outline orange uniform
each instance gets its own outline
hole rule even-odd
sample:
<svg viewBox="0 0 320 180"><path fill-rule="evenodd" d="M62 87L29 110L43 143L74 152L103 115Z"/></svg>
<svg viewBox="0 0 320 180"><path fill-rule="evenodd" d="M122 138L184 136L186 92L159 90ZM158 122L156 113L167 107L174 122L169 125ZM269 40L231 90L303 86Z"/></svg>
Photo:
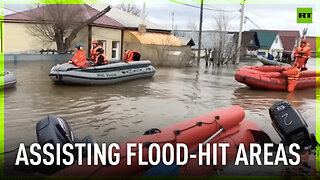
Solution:
<svg viewBox="0 0 320 180"><path fill-rule="evenodd" d="M140 59L140 52L137 50L127 50L124 55L124 62L128 62L141 60ZM139 57L136 57L134 56L135 54L139 54Z"/></svg>
<svg viewBox="0 0 320 180"><path fill-rule="evenodd" d="M295 88L299 81L300 70L299 69L297 66L293 66L295 67L290 67L286 69L283 73L283 75L286 75L288 80L288 84L287 88L288 92L292 92L296 89Z"/></svg>
<svg viewBox="0 0 320 180"><path fill-rule="evenodd" d="M306 63L309 58L310 58L311 54L311 49L309 43L305 43L307 42L304 40L302 40L303 45L302 45L299 47L297 47L294 53L294 57L296 57L296 60L293 65L294 66L298 67L300 69L306 69Z"/></svg>
<svg viewBox="0 0 320 180"><path fill-rule="evenodd" d="M96 57L94 65L95 65L95 66L108 64L108 61L105 55L104 54L100 54Z"/></svg>
<svg viewBox="0 0 320 180"><path fill-rule="evenodd" d="M98 49L102 49L102 48L99 44L98 46L92 49L91 52L90 59L91 61L95 61L95 60L98 55L97 51Z"/></svg>
<svg viewBox="0 0 320 180"><path fill-rule="evenodd" d="M79 50L76 50L74 55L71 61L72 61L72 63L79 67L88 67L87 61L86 60L86 56L85 52L81 49L77 49Z"/></svg>

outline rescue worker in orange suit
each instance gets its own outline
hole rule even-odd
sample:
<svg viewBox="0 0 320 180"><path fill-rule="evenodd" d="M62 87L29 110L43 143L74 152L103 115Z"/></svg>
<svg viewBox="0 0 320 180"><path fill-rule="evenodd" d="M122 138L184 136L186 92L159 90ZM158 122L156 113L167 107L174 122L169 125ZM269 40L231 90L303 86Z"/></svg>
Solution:
<svg viewBox="0 0 320 180"><path fill-rule="evenodd" d="M97 49L98 56L97 54L94 64L92 65L94 66L104 65L108 64L108 61L106 57L103 53L104 53L104 50L101 48Z"/></svg>
<svg viewBox="0 0 320 180"><path fill-rule="evenodd" d="M102 48L99 44L98 46L98 41L97 40L93 40L92 43L93 46L91 51L90 58L91 61L95 61L97 56L98 56L97 50L99 49L103 49Z"/></svg>
<svg viewBox="0 0 320 180"><path fill-rule="evenodd" d="M73 57L69 62L70 63L71 63L79 67L88 67L88 65L86 59L86 55L83 49L82 50L82 46L81 44L77 44L75 48L76 48L76 49L75 53Z"/></svg>
<svg viewBox="0 0 320 180"><path fill-rule="evenodd" d="M124 62L139 61L141 56L141 55L140 51L136 50L126 50L124 56Z"/></svg>
<svg viewBox="0 0 320 180"><path fill-rule="evenodd" d="M288 92L293 92L295 88L299 81L299 79L300 71L307 70L306 64L308 59L309 59L311 54L311 50L310 46L304 38L303 40L302 38L300 47L297 47L294 53L294 58L295 56L296 60L293 64L292 67L286 69L283 73L283 75L287 76L288 84L287 88Z"/></svg>
<svg viewBox="0 0 320 180"><path fill-rule="evenodd" d="M296 60L293 65L294 67L298 67L298 68L302 70L300 71L307 70L306 64L311 55L311 49L309 43L304 39L301 40L301 45L295 49L294 56L296 59Z"/></svg>

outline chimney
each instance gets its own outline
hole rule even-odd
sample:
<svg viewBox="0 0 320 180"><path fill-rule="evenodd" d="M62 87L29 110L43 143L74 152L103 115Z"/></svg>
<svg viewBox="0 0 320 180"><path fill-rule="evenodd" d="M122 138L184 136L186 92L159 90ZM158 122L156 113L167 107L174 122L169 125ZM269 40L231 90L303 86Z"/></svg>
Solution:
<svg viewBox="0 0 320 180"><path fill-rule="evenodd" d="M146 25L143 24L139 24L138 28L138 32L142 34L146 33Z"/></svg>

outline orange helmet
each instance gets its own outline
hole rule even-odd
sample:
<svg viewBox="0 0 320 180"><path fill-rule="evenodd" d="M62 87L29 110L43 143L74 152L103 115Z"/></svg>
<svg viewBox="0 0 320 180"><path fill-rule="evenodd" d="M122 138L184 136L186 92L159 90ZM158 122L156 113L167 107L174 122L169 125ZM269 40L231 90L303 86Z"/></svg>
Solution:
<svg viewBox="0 0 320 180"><path fill-rule="evenodd" d="M92 40L93 45L94 44L98 44L98 40Z"/></svg>

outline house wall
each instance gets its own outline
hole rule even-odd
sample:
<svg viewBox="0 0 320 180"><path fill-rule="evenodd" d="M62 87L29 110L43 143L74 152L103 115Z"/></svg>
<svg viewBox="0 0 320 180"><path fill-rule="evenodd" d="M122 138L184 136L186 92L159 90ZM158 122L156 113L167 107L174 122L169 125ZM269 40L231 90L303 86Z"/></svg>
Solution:
<svg viewBox="0 0 320 180"><path fill-rule="evenodd" d="M103 48L105 49L105 52L107 59L111 59L112 57L112 43L113 41L117 41L119 42L119 46L117 48L117 55L116 59L120 59L121 39L121 30L117 29L113 29L101 27L97 27L93 26L92 29L92 39L100 40L101 41L105 41L105 43Z"/></svg>
<svg viewBox="0 0 320 180"><path fill-rule="evenodd" d="M283 45L281 40L279 36L280 35L277 35L272 45L271 45L269 53L273 55L275 57L276 57L278 52L280 53L280 58L282 55L283 49Z"/></svg>
<svg viewBox="0 0 320 180"><path fill-rule="evenodd" d="M269 49L258 49L258 55L262 55L262 53L264 53L264 57L267 57L269 52L270 52Z"/></svg>
<svg viewBox="0 0 320 180"><path fill-rule="evenodd" d="M35 24L27 23L19 23L5 22L3 32L4 30L4 37L3 35L4 41L3 45L4 47L4 53L16 54L23 53L36 53L36 54L40 53L41 48L42 49L53 49L57 50L56 45L54 42L47 42L38 38L31 33L30 30L34 25ZM87 42L87 28L83 28L78 34L74 41L73 42L70 48L71 50L77 43L86 44Z"/></svg>
<svg viewBox="0 0 320 180"><path fill-rule="evenodd" d="M36 51L38 54L41 49L48 49L46 48L52 49L56 46L55 45L51 43L52 44L45 43L39 39L31 35L29 29L28 31L28 27L31 27L31 24L21 23L9 23L5 22L3 32L4 30L4 45L3 43L4 49L4 53L23 53L25 52Z"/></svg>
<svg viewBox="0 0 320 180"><path fill-rule="evenodd" d="M3 32L4 30L4 43L3 45L5 53L15 54L24 53L34 53L38 54L41 49L57 49L54 42L49 43L39 39L31 34L29 29L34 25L30 23L19 23L5 22ZM121 30L117 29L113 29L100 27L95 27L95 25L92 29L92 39L102 40L106 42L106 46L105 53L108 59L111 59L112 49L112 41L119 41L118 54L120 58L121 34ZM76 38L73 41L70 49L74 49L75 45L79 43L83 45L83 48L86 52L88 41L88 28L84 27L78 34Z"/></svg>

